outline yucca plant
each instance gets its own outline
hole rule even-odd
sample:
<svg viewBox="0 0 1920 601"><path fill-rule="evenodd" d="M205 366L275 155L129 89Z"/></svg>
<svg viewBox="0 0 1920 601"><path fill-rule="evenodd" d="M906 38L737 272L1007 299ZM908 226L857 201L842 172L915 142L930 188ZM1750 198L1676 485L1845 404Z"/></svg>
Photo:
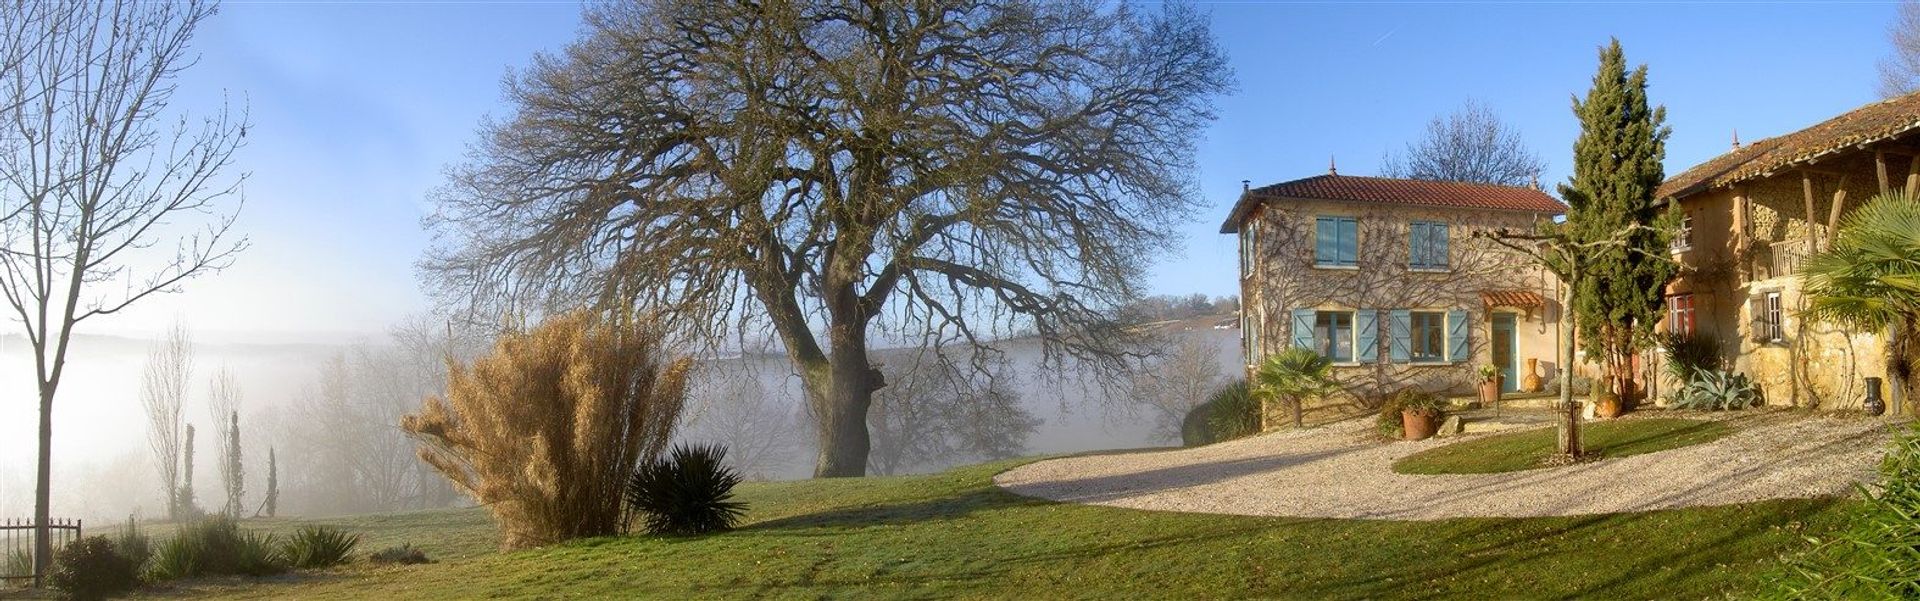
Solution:
<svg viewBox="0 0 1920 601"><path fill-rule="evenodd" d="M163 580L212 575L246 575L255 576L277 574L286 570L287 563L273 535L241 530L236 523L226 517L213 517L185 526L158 548L150 562L148 573L150 579Z"/></svg>
<svg viewBox="0 0 1920 601"><path fill-rule="evenodd" d="M360 535L350 534L340 529L326 526L309 525L300 528L285 541L282 552L288 564L294 567L307 569L333 567L349 561L351 553L360 541Z"/></svg>
<svg viewBox="0 0 1920 601"><path fill-rule="evenodd" d="M681 445L675 447L669 455L647 463L634 473L627 490L627 502L641 518L646 531L657 534L693 535L732 529L745 511L745 504L732 500L732 489L742 480L737 472L724 464L726 449L719 445Z"/></svg>
<svg viewBox="0 0 1920 601"><path fill-rule="evenodd" d="M1332 378L1331 360L1309 349L1293 347L1267 358L1255 376L1252 388L1254 395L1265 402L1279 401L1286 403L1291 413L1291 422L1296 429L1303 426L1303 402L1321 397L1338 389L1338 382Z"/></svg>
<svg viewBox="0 0 1920 601"><path fill-rule="evenodd" d="M200 546L193 539L177 535L166 540L157 547L147 566L146 579L153 581L165 581L192 577L201 573Z"/></svg>
<svg viewBox="0 0 1920 601"><path fill-rule="evenodd" d="M1241 380L1222 387L1210 395L1206 401L1193 407L1185 417L1182 424L1182 439L1185 446L1198 446L1240 438L1258 433L1260 428L1259 404L1253 397L1248 382Z"/></svg>

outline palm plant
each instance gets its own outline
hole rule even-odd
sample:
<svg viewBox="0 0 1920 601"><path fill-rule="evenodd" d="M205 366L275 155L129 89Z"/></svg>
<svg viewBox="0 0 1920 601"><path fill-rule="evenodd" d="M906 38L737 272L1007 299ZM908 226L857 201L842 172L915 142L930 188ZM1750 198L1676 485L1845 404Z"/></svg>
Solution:
<svg viewBox="0 0 1920 601"><path fill-rule="evenodd" d="M1254 393L1263 401L1281 401L1287 403L1291 414L1292 425L1296 428L1303 427L1302 405L1308 399L1324 396L1338 389L1338 383L1332 376L1332 361L1309 349L1294 347L1267 358L1255 376Z"/></svg>
<svg viewBox="0 0 1920 601"><path fill-rule="evenodd" d="M1806 313L1812 319L1840 324L1861 331L1891 331L1889 364L1904 377L1913 365L1916 318L1920 313L1920 205L1897 191L1878 195L1848 216L1826 250L1810 258L1803 269L1809 306Z"/></svg>

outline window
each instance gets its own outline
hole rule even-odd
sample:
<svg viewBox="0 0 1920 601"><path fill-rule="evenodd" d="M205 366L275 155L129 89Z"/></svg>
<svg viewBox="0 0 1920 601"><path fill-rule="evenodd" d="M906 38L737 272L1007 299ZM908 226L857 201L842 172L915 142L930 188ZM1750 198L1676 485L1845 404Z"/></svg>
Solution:
<svg viewBox="0 0 1920 601"><path fill-rule="evenodd" d="M1444 270L1448 268L1448 227L1446 223L1417 221L1410 224L1409 233L1410 256L1409 267L1416 270Z"/></svg>
<svg viewBox="0 0 1920 601"><path fill-rule="evenodd" d="M1682 251L1690 249L1693 239L1693 227L1691 214L1682 214L1680 225L1672 242L1672 249L1678 251Z"/></svg>
<svg viewBox="0 0 1920 601"><path fill-rule="evenodd" d="M1313 334L1313 348L1323 356L1335 362L1350 362L1354 360L1354 316L1352 312L1336 311L1320 311L1316 313Z"/></svg>
<svg viewBox="0 0 1920 601"><path fill-rule="evenodd" d="M1258 252L1258 233L1260 220L1257 215L1247 220L1242 226L1240 234L1240 273L1242 278L1250 277L1254 271L1254 265Z"/></svg>
<svg viewBox="0 0 1920 601"><path fill-rule="evenodd" d="M1694 334L1696 326L1693 296L1689 294L1670 296L1668 302L1668 332L1683 336L1690 336Z"/></svg>
<svg viewBox="0 0 1920 601"><path fill-rule="evenodd" d="M1357 219L1349 217L1323 217L1316 218L1315 266L1324 267L1357 267Z"/></svg>
<svg viewBox="0 0 1920 601"><path fill-rule="evenodd" d="M1769 292L1764 295L1763 300L1759 335L1761 340L1765 342L1781 342L1784 338L1783 319L1780 292Z"/></svg>
<svg viewBox="0 0 1920 601"><path fill-rule="evenodd" d="M1410 354L1412 362L1442 362L1446 360L1446 347L1445 312L1411 312L1410 342L1411 348Z"/></svg>

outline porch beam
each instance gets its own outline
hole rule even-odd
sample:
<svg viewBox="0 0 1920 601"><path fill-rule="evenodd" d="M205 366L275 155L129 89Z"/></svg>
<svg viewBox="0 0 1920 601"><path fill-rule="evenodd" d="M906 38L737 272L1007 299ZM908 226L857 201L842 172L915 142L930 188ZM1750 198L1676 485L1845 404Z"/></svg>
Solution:
<svg viewBox="0 0 1920 601"><path fill-rule="evenodd" d="M1876 174L1879 194L1887 194L1890 190L1888 168L1884 151L1875 151L1874 154Z"/></svg>
<svg viewBox="0 0 1920 601"><path fill-rule="evenodd" d="M1810 253L1816 250L1814 233L1815 195L1811 172L1802 169L1801 175L1803 192L1804 213L1803 218L1808 230L1806 236Z"/></svg>
<svg viewBox="0 0 1920 601"><path fill-rule="evenodd" d="M1905 189L1905 196L1910 199L1920 195L1920 154L1917 154L1910 158Z"/></svg>
<svg viewBox="0 0 1920 601"><path fill-rule="evenodd" d="M1827 246L1831 246L1831 241L1836 234L1844 208L1847 192L1846 186L1849 178L1843 174L1837 183L1833 194L1827 222L1827 228L1824 234L1824 238Z"/></svg>

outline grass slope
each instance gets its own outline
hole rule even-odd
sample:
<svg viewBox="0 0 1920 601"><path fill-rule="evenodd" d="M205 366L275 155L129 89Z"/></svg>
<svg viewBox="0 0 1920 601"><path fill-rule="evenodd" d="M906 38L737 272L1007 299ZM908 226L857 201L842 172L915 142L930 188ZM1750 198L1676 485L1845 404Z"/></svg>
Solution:
<svg viewBox="0 0 1920 601"><path fill-rule="evenodd" d="M1849 502L1804 500L1640 514L1538 519L1468 519L1416 522L1267 518L1150 512L1045 502L1007 494L990 485L990 477L1013 462L958 469L937 475L745 485L741 495L752 504L751 524L736 532L702 538L609 537L508 554L491 553L492 529L477 509L335 520L368 535L369 548L409 541L428 547L440 564L378 568L363 564L271 582L205 581L149 593L167 597L380 599L473 598L1044 598L1048 599L1179 598L1649 598L1672 599L1735 596L1759 586L1762 568L1805 544L1803 536L1832 532Z"/></svg>
<svg viewBox="0 0 1920 601"><path fill-rule="evenodd" d="M1544 428L1482 437L1419 452L1400 459L1392 466L1396 472L1410 474L1475 474L1509 472L1541 467L1541 461L1556 449L1556 428ZM1581 436L1586 452L1605 458L1614 458L1665 450L1713 441L1731 433L1732 429L1723 422L1668 418L1651 418L1586 423L1582 425Z"/></svg>

